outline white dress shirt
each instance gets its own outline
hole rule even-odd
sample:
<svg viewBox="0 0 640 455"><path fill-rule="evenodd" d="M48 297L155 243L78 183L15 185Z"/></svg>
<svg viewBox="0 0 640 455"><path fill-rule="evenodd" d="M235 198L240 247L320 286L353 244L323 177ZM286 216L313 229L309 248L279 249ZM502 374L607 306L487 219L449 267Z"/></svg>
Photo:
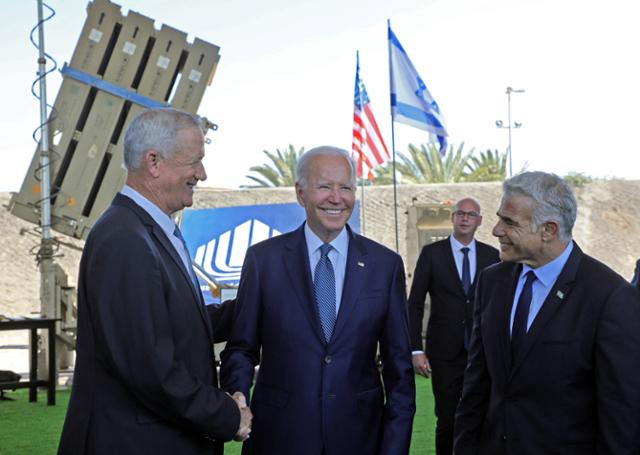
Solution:
<svg viewBox="0 0 640 455"><path fill-rule="evenodd" d="M464 254L461 249L465 247L469 248L468 254L470 270L470 282L473 283L476 271L476 242L474 238L468 245L464 245L451 235L450 237L450 242L454 259L458 273L459 278L462 279L462 269Z"/></svg>
<svg viewBox="0 0 640 455"><path fill-rule="evenodd" d="M536 280L532 284L532 297L527 320L527 331L528 331L544 303L548 295L567 262L570 255L573 249L573 241L570 241L562 253L557 257L548 263L535 269L525 264L522 269L517 285L512 306L510 321L510 334L513 326L517 304L526 280L526 273L533 270L536 276Z"/></svg>
<svg viewBox="0 0 640 455"><path fill-rule="evenodd" d="M174 231L177 226L174 220L164 212L157 206L131 187L125 185L119 193L131 199L151 216L154 221L159 225L173 246L180 257L187 272L191 277L192 271L191 259L189 253L185 248L181 240L174 235Z"/></svg>

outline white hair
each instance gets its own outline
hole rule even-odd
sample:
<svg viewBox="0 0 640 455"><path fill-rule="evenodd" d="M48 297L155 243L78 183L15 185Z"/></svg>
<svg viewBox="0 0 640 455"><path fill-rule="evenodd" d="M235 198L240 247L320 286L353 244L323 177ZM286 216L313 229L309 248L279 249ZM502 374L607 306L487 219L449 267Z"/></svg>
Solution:
<svg viewBox="0 0 640 455"><path fill-rule="evenodd" d="M354 161L346 150L337 147L329 146L321 146L308 150L307 152L303 153L297 163L296 170L296 181L301 187L305 187L308 181L310 170L310 163L315 156L339 156L345 158L349 164L351 175L351 182L354 187L356 186L356 173Z"/></svg>
<svg viewBox="0 0 640 455"><path fill-rule="evenodd" d="M124 139L124 162L127 169L131 171L138 169L145 153L152 149L156 151L164 158L170 158L178 151L177 136L180 130L191 128L200 128L200 122L197 116L183 111L171 108L147 109L136 116L130 123L126 131Z"/></svg>
<svg viewBox="0 0 640 455"><path fill-rule="evenodd" d="M532 218L532 230L537 231L540 226L546 222L552 220L559 224L559 240L563 241L571 239L572 231L577 215L577 202L570 185L561 178L554 174L536 171L538 172L525 172L503 181L503 200L515 196L527 196L534 200L534 208Z"/></svg>

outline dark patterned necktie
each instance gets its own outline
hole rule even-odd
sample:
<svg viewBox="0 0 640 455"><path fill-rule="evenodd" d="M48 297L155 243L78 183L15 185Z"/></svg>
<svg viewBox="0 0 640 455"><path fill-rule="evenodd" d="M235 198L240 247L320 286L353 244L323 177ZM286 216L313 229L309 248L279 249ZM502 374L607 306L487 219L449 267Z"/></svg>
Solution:
<svg viewBox="0 0 640 455"><path fill-rule="evenodd" d="M463 254L462 275L461 280L462 284L465 294L468 294L471 285L470 272L470 266L468 254L470 249L468 247L464 247L460 250Z"/></svg>
<svg viewBox="0 0 640 455"><path fill-rule="evenodd" d="M512 328L511 341L512 353L514 358L521 347L527 333L527 325L530 307L532 300L532 287L533 283L536 279L536 276L533 270L526 273L526 280L519 298L517 304L514 320Z"/></svg>
<svg viewBox="0 0 640 455"><path fill-rule="evenodd" d="M321 324L325 339L328 343L331 338L336 318L336 303L335 276L333 267L328 255L332 248L331 244L324 244L320 247L321 257L315 268L314 279L314 295L318 309Z"/></svg>

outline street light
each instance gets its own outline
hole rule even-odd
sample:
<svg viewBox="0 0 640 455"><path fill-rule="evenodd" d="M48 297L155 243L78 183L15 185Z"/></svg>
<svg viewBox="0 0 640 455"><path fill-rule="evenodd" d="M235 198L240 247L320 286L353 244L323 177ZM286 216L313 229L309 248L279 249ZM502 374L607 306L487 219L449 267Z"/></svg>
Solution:
<svg viewBox="0 0 640 455"><path fill-rule="evenodd" d="M506 93L508 97L508 124L505 126L501 120L496 120L496 126L499 128L504 128L508 129L508 149L507 153L509 162L509 177L513 176L512 167L512 147L511 130L516 129L522 127L522 123L516 122L511 123L511 93L523 93L526 91L523 89L514 89L511 87L506 87Z"/></svg>

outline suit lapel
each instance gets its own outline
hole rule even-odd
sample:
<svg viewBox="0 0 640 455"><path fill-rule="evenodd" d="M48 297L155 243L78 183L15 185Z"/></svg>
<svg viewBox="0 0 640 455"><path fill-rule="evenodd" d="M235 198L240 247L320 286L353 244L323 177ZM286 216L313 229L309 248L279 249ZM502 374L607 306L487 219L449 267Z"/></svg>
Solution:
<svg viewBox="0 0 640 455"><path fill-rule="evenodd" d="M167 237L162 229L153 219L148 213L129 198L117 193L114 203L128 207L138 215L149 230L156 243L160 244L170 257L180 271L182 276L187 282L192 293L193 299L203 320L208 335L211 341L213 340L212 330L210 322L207 315L205 314L204 305L200 290L195 289L189 273L185 268L182 260L173 245Z"/></svg>
<svg viewBox="0 0 640 455"><path fill-rule="evenodd" d="M171 257L173 261L180 271L182 276L187 282L192 293L193 299L197 306L200 314L207 329L208 334L211 339L213 339L210 322L204 308L204 303L199 289L195 289L189 273L185 268L183 262L178 253L161 228L154 223L155 226L152 226L153 235Z"/></svg>
<svg viewBox="0 0 640 455"><path fill-rule="evenodd" d="M469 290L469 295L474 297L477 280L481 270L489 264L485 264L485 260L484 251L480 243L476 239L475 269L475 273L472 280Z"/></svg>
<svg viewBox="0 0 640 455"><path fill-rule="evenodd" d="M447 265L446 265L449 270L450 276L452 276L459 292L462 296L466 297L464 290L458 270L456 266L453 250L450 238L448 238L442 243L442 247L446 250L442 252L442 255L440 256L445 258Z"/></svg>
<svg viewBox="0 0 640 455"><path fill-rule="evenodd" d="M286 244L283 259L285 267L289 276L289 281L294 290L298 301L307 316L315 334L322 343L325 343L324 336L321 327L313 293L312 281L308 253L304 232L304 224L293 233L291 238Z"/></svg>
<svg viewBox="0 0 640 455"><path fill-rule="evenodd" d="M511 344L510 330L511 310L519 276L523 266L519 264L514 264L510 274L504 280L499 289L510 290L504 294L504 299L501 303L502 313L499 323L499 330L500 344L503 360L507 373L510 374L512 369Z"/></svg>
<svg viewBox="0 0 640 455"><path fill-rule="evenodd" d="M476 282L480 272L485 268L494 263L491 261L491 257L488 251L484 248L484 244L476 241L476 268L474 278L472 282L472 289L475 289Z"/></svg>
<svg viewBox="0 0 640 455"><path fill-rule="evenodd" d="M515 372L523 362L526 357L543 332L545 327L560 307L563 301L567 298L575 280L577 269L582 258L583 253L574 242L572 251L565 265L539 311L530 328L526 336L518 357L514 362L513 368L511 374Z"/></svg>
<svg viewBox="0 0 640 455"><path fill-rule="evenodd" d="M332 341L343 330L348 319L355 306L366 280L367 267L372 267L373 264L367 264L367 252L365 247L358 237L352 233L351 229L347 226L349 237L349 242L346 266L343 289L340 306L332 337Z"/></svg>

